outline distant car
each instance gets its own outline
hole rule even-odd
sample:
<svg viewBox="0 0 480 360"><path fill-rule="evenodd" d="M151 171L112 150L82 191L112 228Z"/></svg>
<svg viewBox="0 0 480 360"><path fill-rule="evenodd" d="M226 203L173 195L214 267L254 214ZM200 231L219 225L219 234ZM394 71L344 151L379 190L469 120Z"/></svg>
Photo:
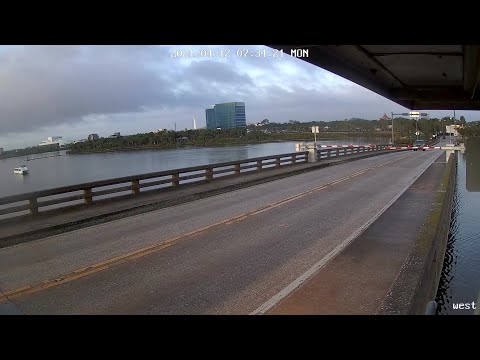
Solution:
<svg viewBox="0 0 480 360"><path fill-rule="evenodd" d="M416 140L413 146L416 147L422 147L426 145L424 140ZM416 151L419 149L414 149L412 150ZM421 149L424 151L425 151L425 149Z"/></svg>

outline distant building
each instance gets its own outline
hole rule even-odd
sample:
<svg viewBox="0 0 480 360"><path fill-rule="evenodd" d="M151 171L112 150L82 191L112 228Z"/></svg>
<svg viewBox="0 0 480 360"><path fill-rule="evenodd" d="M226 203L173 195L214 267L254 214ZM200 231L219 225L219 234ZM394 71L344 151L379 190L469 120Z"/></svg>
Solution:
<svg viewBox="0 0 480 360"><path fill-rule="evenodd" d="M59 147L62 148L66 147L66 143L65 142L62 138L61 136L50 136L52 137L48 137L47 140L42 141L39 145L40 146L46 146L51 145L58 144Z"/></svg>
<svg viewBox="0 0 480 360"><path fill-rule="evenodd" d="M214 130L218 127L216 125L215 112L215 108L209 108L211 109L206 109L206 125L208 130Z"/></svg>
<svg viewBox="0 0 480 360"><path fill-rule="evenodd" d="M447 125L446 128L446 134L452 134L454 136L458 136L459 134L458 130L464 127L461 125Z"/></svg>
<svg viewBox="0 0 480 360"><path fill-rule="evenodd" d="M381 120L391 120L391 118L387 116L386 112L380 119Z"/></svg>
<svg viewBox="0 0 480 360"><path fill-rule="evenodd" d="M99 135L97 134L89 134L88 136L88 140L90 141L94 141L99 139Z"/></svg>
<svg viewBox="0 0 480 360"><path fill-rule="evenodd" d="M245 102L232 102L230 103L215 104L212 108L206 110L206 119L207 129L212 130L219 129L226 130L224 129L241 128L246 128Z"/></svg>
<svg viewBox="0 0 480 360"><path fill-rule="evenodd" d="M109 137L112 138L116 138L121 136L120 133L121 132L115 132L114 134Z"/></svg>
<svg viewBox="0 0 480 360"><path fill-rule="evenodd" d="M4 153L3 152L3 148L0 148L0 154Z"/></svg>

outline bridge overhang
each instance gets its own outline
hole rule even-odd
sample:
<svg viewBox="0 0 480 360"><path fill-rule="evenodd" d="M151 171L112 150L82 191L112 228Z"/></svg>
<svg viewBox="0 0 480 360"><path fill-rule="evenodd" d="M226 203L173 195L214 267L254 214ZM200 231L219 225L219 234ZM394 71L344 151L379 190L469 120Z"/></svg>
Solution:
<svg viewBox="0 0 480 360"><path fill-rule="evenodd" d="M381 95L407 108L414 110L480 110L480 45L268 45L273 48L280 49L290 55L292 49L308 49L308 56L302 59L356 83Z"/></svg>

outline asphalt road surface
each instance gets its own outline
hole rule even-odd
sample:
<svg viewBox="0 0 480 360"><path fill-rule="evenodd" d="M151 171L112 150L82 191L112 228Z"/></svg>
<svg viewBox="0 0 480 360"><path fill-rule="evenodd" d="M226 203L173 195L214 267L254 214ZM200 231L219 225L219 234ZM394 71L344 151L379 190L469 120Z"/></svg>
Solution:
<svg viewBox="0 0 480 360"><path fill-rule="evenodd" d="M278 180L204 199L110 222L6 248L0 249L0 302L9 303L25 314L248 314L260 307L305 273L311 266L327 256L339 244L353 234L373 217L411 181L441 154L437 149L423 152L406 151L364 159Z"/></svg>

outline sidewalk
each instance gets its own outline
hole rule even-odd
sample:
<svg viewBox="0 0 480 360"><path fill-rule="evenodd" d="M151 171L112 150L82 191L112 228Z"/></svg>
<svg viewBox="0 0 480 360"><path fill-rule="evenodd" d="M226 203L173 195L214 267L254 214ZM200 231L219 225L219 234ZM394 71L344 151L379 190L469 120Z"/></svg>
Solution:
<svg viewBox="0 0 480 360"><path fill-rule="evenodd" d="M193 185L181 185L177 187L158 191L153 191L142 194L114 199L108 199L88 206L83 204L73 208L52 210L35 216L29 215L12 219L0 220L0 248L57 234L125 217L176 205L263 183L294 175L356 160L384 154L392 153L392 150L382 151L349 155L313 163L303 163L284 166L278 169L267 169L249 174L225 178Z"/></svg>
<svg viewBox="0 0 480 360"><path fill-rule="evenodd" d="M432 165L414 182L406 192L355 240L300 287L267 313L272 315L291 314L303 315L338 314L378 314L407 313L411 303L407 296L415 293L416 279L421 276L420 271L409 276L399 277L418 241L418 237L425 226L427 217L436 204L438 192L444 178L445 162L441 154ZM401 288L405 295L400 297L397 293L392 299L392 289ZM422 252L429 252L430 239L422 246ZM388 304L389 310L380 309Z"/></svg>

